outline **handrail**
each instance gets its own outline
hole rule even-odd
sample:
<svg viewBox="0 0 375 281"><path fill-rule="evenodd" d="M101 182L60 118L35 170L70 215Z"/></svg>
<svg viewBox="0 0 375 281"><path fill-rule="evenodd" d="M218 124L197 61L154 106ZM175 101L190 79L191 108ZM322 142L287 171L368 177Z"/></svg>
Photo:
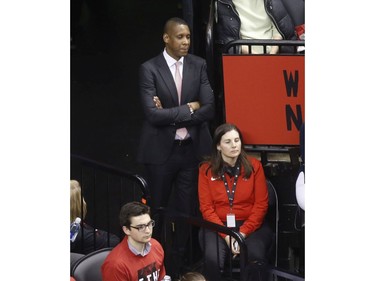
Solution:
<svg viewBox="0 0 375 281"><path fill-rule="evenodd" d="M161 208L160 211L162 211L163 215L176 220L183 221L191 225L205 229L208 229L219 233L223 233L232 237L237 241L239 245L241 250L241 254L239 255L240 263L240 275L241 273L240 281L246 281L246 277L244 273L246 272L245 267L246 269L248 258L248 253L246 245L245 240L241 234L233 229L228 227L211 222L204 219L200 217L194 217L183 214L176 211L171 211L166 208Z"/></svg>
<svg viewBox="0 0 375 281"><path fill-rule="evenodd" d="M269 274L274 276L286 278L289 280L296 281L304 281L305 279L304 277L295 273L292 273L282 269L274 267L269 267L268 270L269 270ZM269 279L272 280L274 279Z"/></svg>
<svg viewBox="0 0 375 281"><path fill-rule="evenodd" d="M254 146L256 145L251 145L245 144L244 147L246 151L259 152L264 152L262 151L271 152L290 152L291 148L292 149L300 147L297 145L291 145L287 146L283 145L284 146L268 145L270 146L264 145L260 145Z"/></svg>
<svg viewBox="0 0 375 281"><path fill-rule="evenodd" d="M71 154L71 177L79 181L81 186L82 198L84 198L87 204L87 213L83 220L92 228L85 230L88 234L96 232L96 229L102 230L106 232L107 247L112 245L110 240L112 233L120 238L124 233L118 223L118 214L123 204L132 201L139 201L147 204L150 197L146 180L141 176L135 173L84 157L80 155ZM89 240L82 239L79 245L72 250L82 253L86 253L92 250L98 249L103 244L97 244L97 235L93 235L93 243ZM81 228L83 233L85 229ZM83 210L81 210L82 215L83 217Z"/></svg>
<svg viewBox="0 0 375 281"><path fill-rule="evenodd" d="M79 160L85 163L85 165L95 168L98 168L103 171L112 173L117 175L135 179L139 183L146 200L148 201L149 198L148 185L145 179L141 176L135 173L130 172L110 165L90 159L79 155L71 154L71 158L73 158L77 160Z"/></svg>
<svg viewBox="0 0 375 281"><path fill-rule="evenodd" d="M248 258L248 254L247 247L245 241L245 240L241 234L233 229L228 227L211 222L205 220L201 218L195 217L187 217L187 222L190 224L214 231L219 233L223 233L232 237L237 241L239 245L241 250L241 254L239 255L240 261L240 280L242 281L246 281L246 277L244 273L246 272L245 267L246 269Z"/></svg>
<svg viewBox="0 0 375 281"><path fill-rule="evenodd" d="M228 53L231 48L242 45L246 45L251 46L249 45L272 46L289 46L294 47L294 49L296 53L295 55L305 55L303 54L298 54L296 51L297 47L301 47L300 46L304 47L305 45L305 41L303 40L277 40L271 39L267 40L263 39L240 39L236 40L233 40L225 44L223 48L223 53Z"/></svg>

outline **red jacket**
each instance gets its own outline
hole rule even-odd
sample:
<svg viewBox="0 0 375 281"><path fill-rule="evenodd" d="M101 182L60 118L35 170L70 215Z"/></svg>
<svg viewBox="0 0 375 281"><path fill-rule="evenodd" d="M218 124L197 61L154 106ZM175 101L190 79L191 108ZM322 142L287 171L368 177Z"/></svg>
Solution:
<svg viewBox="0 0 375 281"><path fill-rule="evenodd" d="M204 219L222 225L226 225L226 217L228 213L232 213L236 215L236 220L245 220L239 231L247 235L253 232L260 227L266 214L268 207L268 194L266 181L262 165L256 158L249 158L254 170L251 174L249 179L245 179L243 176L244 171L242 166L235 192L232 211L230 211L229 201L224 184L220 177L216 178L212 177L211 169L207 170L209 164L205 163L199 168L199 179L198 188L200 208ZM232 188L234 179L225 174L230 191Z"/></svg>

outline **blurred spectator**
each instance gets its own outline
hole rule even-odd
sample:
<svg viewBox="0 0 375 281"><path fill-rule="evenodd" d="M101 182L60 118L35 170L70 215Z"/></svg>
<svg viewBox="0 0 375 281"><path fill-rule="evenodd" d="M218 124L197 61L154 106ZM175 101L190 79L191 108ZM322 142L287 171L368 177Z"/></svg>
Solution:
<svg viewBox="0 0 375 281"><path fill-rule="evenodd" d="M178 281L206 281L205 277L200 273L198 272L187 272L180 277Z"/></svg>
<svg viewBox="0 0 375 281"><path fill-rule="evenodd" d="M215 1L217 6L216 29L216 35L218 43L224 45L232 40L243 39L253 39L296 40L297 38L293 21L286 8L281 0L273 0L269 1L261 0L223 0L219 1ZM279 52L279 46L267 46L267 53L271 54L275 54ZM263 46L252 46L251 52L257 54L263 54ZM249 53L248 46L242 46L242 53Z"/></svg>
<svg viewBox="0 0 375 281"><path fill-rule="evenodd" d="M304 212L305 210L305 131L304 126L305 128L304 122L301 126L300 131L300 149L301 161L301 165L298 176L296 182L296 197L298 205Z"/></svg>
<svg viewBox="0 0 375 281"><path fill-rule="evenodd" d="M87 206L85 200L82 195L82 191L79 182L75 180L70 180L70 224L74 221L76 217L81 217L81 228L79 232L75 241L70 243L70 252L76 253L87 254L96 250L107 247L113 247L117 245L121 240L115 235L99 229L95 229L88 224L84 221L86 216L87 210Z"/></svg>

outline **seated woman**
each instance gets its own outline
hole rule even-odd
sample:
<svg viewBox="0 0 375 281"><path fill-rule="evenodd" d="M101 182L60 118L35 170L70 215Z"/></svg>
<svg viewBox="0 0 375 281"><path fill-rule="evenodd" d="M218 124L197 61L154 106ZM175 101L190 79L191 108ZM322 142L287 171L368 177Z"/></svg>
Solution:
<svg viewBox="0 0 375 281"><path fill-rule="evenodd" d="M72 223L77 217L81 217L81 228L74 242L70 242L70 252L73 253L87 254L99 249L107 247L113 247L117 245L121 240L115 235L110 232L108 240L108 232L103 230L95 229L86 223L84 221L87 211L87 206L84 198L81 197L81 187L78 181L74 180L70 180L70 222ZM81 237L83 232L83 238Z"/></svg>
<svg viewBox="0 0 375 281"><path fill-rule="evenodd" d="M232 124L222 124L214 131L212 152L209 160L202 163L199 170L199 181L198 186L200 210L204 219L211 222L229 227L236 228L245 239L249 255L250 262L266 262L267 250L271 242L272 232L270 227L263 222L268 208L268 195L266 179L261 162L246 155L242 142L242 136L238 128ZM220 280L220 271L224 266L225 259L231 249L232 254L239 255L241 250L236 246L235 240L224 234L205 230L200 230L200 239L204 252L206 264L205 274L208 280Z"/></svg>

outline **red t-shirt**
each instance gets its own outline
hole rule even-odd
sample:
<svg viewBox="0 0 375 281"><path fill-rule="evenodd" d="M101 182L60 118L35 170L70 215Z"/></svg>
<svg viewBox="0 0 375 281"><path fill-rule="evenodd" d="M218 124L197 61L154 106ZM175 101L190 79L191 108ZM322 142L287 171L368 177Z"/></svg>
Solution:
<svg viewBox="0 0 375 281"><path fill-rule="evenodd" d="M136 255L129 249L127 236L118 244L110 253L105 260L101 268L103 281L160 281L166 275L164 264L164 250L158 241L154 239L151 239L151 251L146 256Z"/></svg>

